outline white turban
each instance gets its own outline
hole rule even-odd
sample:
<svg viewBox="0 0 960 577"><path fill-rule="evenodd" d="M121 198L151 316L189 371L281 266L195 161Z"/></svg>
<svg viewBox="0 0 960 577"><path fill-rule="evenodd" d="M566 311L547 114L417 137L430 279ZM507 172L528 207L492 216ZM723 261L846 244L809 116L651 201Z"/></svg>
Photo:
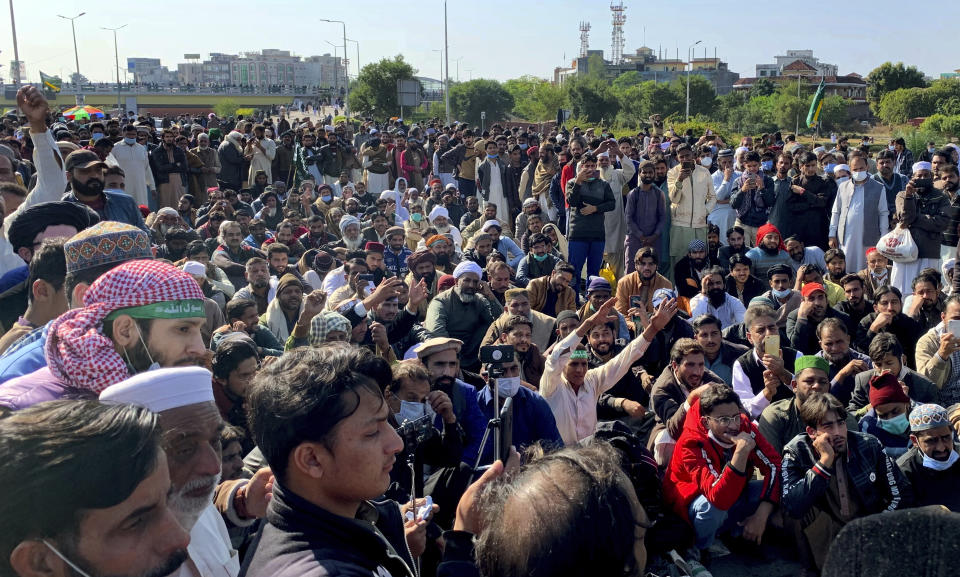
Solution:
<svg viewBox="0 0 960 577"><path fill-rule="evenodd" d="M339 222L339 226L341 233L345 232L346 228L350 225L355 224L360 227L361 221L357 217L350 215L344 215Z"/></svg>
<svg viewBox="0 0 960 577"><path fill-rule="evenodd" d="M175 408L214 401L211 378L212 374L203 367L182 367L180 368L162 368L138 374L106 388L100 395L100 401L131 404L144 407L154 412L160 412Z"/></svg>
<svg viewBox="0 0 960 577"><path fill-rule="evenodd" d="M834 167L834 174L838 171L847 171L845 172L850 173L852 172L848 164L839 164Z"/></svg>
<svg viewBox="0 0 960 577"><path fill-rule="evenodd" d="M447 209L440 205L435 205L429 214L429 219L432 223L437 217L442 216L449 220L449 213Z"/></svg>
<svg viewBox="0 0 960 577"><path fill-rule="evenodd" d="M925 170L932 171L932 163L925 161L915 162L912 166L912 172L916 172L921 170Z"/></svg>
<svg viewBox="0 0 960 577"><path fill-rule="evenodd" d="M481 227L481 232L488 232L490 228L496 227L497 229L502 231L502 227L499 221L495 220L496 219L492 219L485 222Z"/></svg>
<svg viewBox="0 0 960 577"><path fill-rule="evenodd" d="M463 261L455 267L453 274L454 279L458 279L466 273L474 273L480 278L483 272L480 266L476 263L472 261Z"/></svg>

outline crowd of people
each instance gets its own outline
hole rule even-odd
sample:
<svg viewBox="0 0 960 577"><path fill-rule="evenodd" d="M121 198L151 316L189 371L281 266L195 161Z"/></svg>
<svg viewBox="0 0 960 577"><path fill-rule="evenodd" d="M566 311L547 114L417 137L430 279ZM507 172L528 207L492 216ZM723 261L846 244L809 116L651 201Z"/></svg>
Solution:
<svg viewBox="0 0 960 577"><path fill-rule="evenodd" d="M931 145L916 161L901 139L878 151L842 136L829 146L801 146L794 135L768 134L729 144L715 134L674 134L661 126L616 139L605 129L515 127L363 120L320 125L294 112L235 119L184 115L157 123L148 115L79 123L58 116L35 87L18 92L19 114L5 116L0 144L0 326L0 484L11 493L0 506L0 575L248 576L329 575L455 576L681 574L707 577L719 557L788 555L805 575L849 575L922 566L941 576L955 544L896 559L889 550L926 536L906 527L949 527L960 508L960 275L955 274L960 208L957 144ZM918 254L888 261L882 237L908 230ZM858 537L886 526L905 541L881 542ZM510 349L504 360L485 358L492 345Z"/></svg>

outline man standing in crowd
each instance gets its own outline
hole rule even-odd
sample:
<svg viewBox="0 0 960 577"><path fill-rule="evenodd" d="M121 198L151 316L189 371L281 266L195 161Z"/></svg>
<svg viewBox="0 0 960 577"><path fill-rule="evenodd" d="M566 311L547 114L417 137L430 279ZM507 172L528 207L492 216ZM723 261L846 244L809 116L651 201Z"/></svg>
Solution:
<svg viewBox="0 0 960 577"><path fill-rule="evenodd" d="M137 205L150 205L150 195L155 194L156 187L146 147L137 142L137 129L134 125L130 124L123 127L123 140L115 145L107 159L107 164L119 166L123 171L125 179L125 192L132 197ZM217 186L215 178L211 186Z"/></svg>
<svg viewBox="0 0 960 577"><path fill-rule="evenodd" d="M669 240L670 250L671 270L684 255L691 241L695 239L707 242L707 217L713 210L716 203L716 197L711 176L709 170L695 163L693 151L689 145L684 144L677 147L675 154L678 164L669 170L667 181L672 214Z"/></svg>
<svg viewBox="0 0 960 577"><path fill-rule="evenodd" d="M880 183L870 178L867 169L867 161L864 156L856 155L850 161L851 179L840 185L831 211L829 244L832 249L842 248L848 260L847 271L858 271L865 267L865 252L867 248L876 246L878 240L889 230L889 212L886 196Z"/></svg>

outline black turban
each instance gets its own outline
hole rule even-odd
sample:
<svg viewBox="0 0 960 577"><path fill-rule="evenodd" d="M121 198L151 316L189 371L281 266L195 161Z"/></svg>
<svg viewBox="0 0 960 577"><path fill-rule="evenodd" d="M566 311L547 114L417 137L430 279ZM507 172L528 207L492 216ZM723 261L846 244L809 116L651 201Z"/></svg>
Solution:
<svg viewBox="0 0 960 577"><path fill-rule="evenodd" d="M47 227L59 225L73 226L79 232L99 222L99 216L92 210L83 205L67 201L55 201L37 204L26 208L19 213L9 226L7 233L14 252L18 251L22 247L33 249L36 236L44 231Z"/></svg>

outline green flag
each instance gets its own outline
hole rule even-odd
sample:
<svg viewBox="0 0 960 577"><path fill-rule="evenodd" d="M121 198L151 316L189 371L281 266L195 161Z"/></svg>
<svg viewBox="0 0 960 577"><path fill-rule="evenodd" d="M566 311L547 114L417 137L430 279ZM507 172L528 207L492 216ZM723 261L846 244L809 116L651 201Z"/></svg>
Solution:
<svg viewBox="0 0 960 577"><path fill-rule="evenodd" d="M48 89L56 93L60 93L62 86L62 82L60 78L55 76L50 76L46 74L41 71L40 74L43 85Z"/></svg>
<svg viewBox="0 0 960 577"><path fill-rule="evenodd" d="M806 121L808 127L814 127L818 122L821 111L825 86L823 78L822 78L812 100Z"/></svg>

